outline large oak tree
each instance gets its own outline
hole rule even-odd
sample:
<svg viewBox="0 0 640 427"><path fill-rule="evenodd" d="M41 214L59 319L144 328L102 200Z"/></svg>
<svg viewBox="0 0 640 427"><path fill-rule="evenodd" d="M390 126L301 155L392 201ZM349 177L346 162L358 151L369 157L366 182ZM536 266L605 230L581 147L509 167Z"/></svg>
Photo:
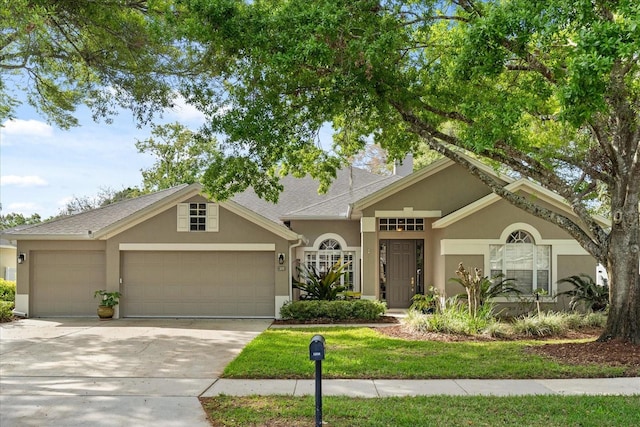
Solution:
<svg viewBox="0 0 640 427"><path fill-rule="evenodd" d="M168 0L112 0L88 1L66 0L0 0L0 123L15 116L17 106L26 101L50 122L62 128L78 126L75 110L82 103L91 109L95 119L108 118L123 108L131 110L138 122L146 122L164 109L172 106L182 79L197 79L198 70L189 59L192 52L176 32L181 14L175 2Z"/></svg>
<svg viewBox="0 0 640 427"><path fill-rule="evenodd" d="M422 143L464 166L508 202L565 230L599 261L607 266L611 284L611 305L608 323L602 339L618 338L640 343L639 213L640 175L640 64L640 3L634 0L496 0L412 1L374 0L185 0L193 13L186 23L191 35L202 44L203 60L212 76L207 86L193 85L189 94L206 106L211 118L206 131L226 135L226 157L212 164L205 177L207 190L221 199L250 185L266 198L276 199L278 173L306 172L328 181L342 161L357 152L371 136L396 159ZM535 181L566 198L576 217L563 216L504 188L500 182L468 162L461 152L471 153ZM609 196L612 228L603 227L592 213L592 200L599 191ZM324 151L317 140L321 128L331 122L335 130L333 152Z"/></svg>

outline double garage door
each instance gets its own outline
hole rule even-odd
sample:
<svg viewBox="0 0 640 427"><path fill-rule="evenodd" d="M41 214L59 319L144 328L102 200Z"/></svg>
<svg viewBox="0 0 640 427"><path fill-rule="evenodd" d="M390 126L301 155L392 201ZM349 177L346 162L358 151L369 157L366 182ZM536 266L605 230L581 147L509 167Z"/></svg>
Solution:
<svg viewBox="0 0 640 427"><path fill-rule="evenodd" d="M122 292L121 315L129 317L151 316L166 317L273 317L275 310L275 272L273 252L214 252L134 251L122 253Z"/></svg>
<svg viewBox="0 0 640 427"><path fill-rule="evenodd" d="M196 252L133 251L121 253L122 296L119 314L124 317L273 317L275 312L275 273L273 252ZM31 254L31 284L30 297L32 317L67 316L96 316L97 301L93 297L94 290L106 288L106 273L105 254L101 251L36 251Z"/></svg>

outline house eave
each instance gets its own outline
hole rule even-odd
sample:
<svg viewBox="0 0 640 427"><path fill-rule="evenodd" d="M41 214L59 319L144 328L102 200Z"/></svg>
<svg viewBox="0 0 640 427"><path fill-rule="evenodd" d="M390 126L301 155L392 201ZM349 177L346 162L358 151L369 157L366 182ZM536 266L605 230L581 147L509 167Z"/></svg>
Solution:
<svg viewBox="0 0 640 427"><path fill-rule="evenodd" d="M322 220L330 221L341 220L348 220L349 218L345 215L338 216L332 215L327 215L299 216L293 215L291 216L285 216L281 217L281 221L302 220L315 220L313 221Z"/></svg>
<svg viewBox="0 0 640 427"><path fill-rule="evenodd" d="M36 240L40 241L45 240L68 240L66 241L75 240L94 240L93 234L88 233L86 234L17 234L11 235L12 240L21 241L34 241Z"/></svg>

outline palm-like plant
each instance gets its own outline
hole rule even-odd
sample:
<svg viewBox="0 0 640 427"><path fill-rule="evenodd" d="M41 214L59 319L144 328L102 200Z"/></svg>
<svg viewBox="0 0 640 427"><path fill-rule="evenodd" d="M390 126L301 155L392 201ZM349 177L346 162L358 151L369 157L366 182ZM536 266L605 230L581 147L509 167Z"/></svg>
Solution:
<svg viewBox="0 0 640 427"><path fill-rule="evenodd" d="M570 290L558 293L557 295L567 295L571 297L570 302L571 309L575 310L578 304L582 303L594 312L604 311L609 303L609 287L606 285L598 285L593 278L586 274L575 275L559 280L558 283L569 283L575 287Z"/></svg>
<svg viewBox="0 0 640 427"><path fill-rule="evenodd" d="M350 262L344 263L336 262L330 269L324 272L318 271L314 266L308 267L304 265L297 267L300 280L294 281L294 286L307 293L301 298L313 300L325 300L330 301L339 299L340 294L348 288L341 284L341 278L347 273L346 269Z"/></svg>
<svg viewBox="0 0 640 427"><path fill-rule="evenodd" d="M503 274L499 274L490 279L486 276L482 278L480 285L480 304L481 306L492 299L500 296L519 295L523 292L515 286L515 280L505 278Z"/></svg>

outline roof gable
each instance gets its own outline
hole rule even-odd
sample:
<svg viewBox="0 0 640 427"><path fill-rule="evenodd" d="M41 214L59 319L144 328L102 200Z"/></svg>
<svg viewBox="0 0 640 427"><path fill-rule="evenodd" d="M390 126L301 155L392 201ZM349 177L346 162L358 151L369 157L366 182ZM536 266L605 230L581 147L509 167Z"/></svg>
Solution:
<svg viewBox="0 0 640 427"><path fill-rule="evenodd" d="M524 191L535 196L539 199L548 203L566 213L572 214L571 206L559 195L527 179L522 178L505 186L506 189L512 192ZM494 193L492 193L434 222L432 225L433 229L445 228L456 223L493 204L504 199ZM595 216L596 220L604 226L610 226L610 222L606 218L599 216Z"/></svg>
<svg viewBox="0 0 640 427"><path fill-rule="evenodd" d="M415 172L381 189L358 200L352 204L353 211L361 211L385 199L418 183L423 180L440 172L457 164L448 158L442 158ZM474 159L464 156L476 167L504 182L509 183L513 181L510 177L502 175L490 167Z"/></svg>
<svg viewBox="0 0 640 427"><path fill-rule="evenodd" d="M20 229L6 234L12 238L18 240L63 240L96 239L104 240L123 232L193 196L203 193L202 186L197 183L189 185L186 184L116 203L100 208ZM297 234L280 225L276 224L260 215L245 208L232 201L218 203L223 207L286 239L292 240L300 238Z"/></svg>

